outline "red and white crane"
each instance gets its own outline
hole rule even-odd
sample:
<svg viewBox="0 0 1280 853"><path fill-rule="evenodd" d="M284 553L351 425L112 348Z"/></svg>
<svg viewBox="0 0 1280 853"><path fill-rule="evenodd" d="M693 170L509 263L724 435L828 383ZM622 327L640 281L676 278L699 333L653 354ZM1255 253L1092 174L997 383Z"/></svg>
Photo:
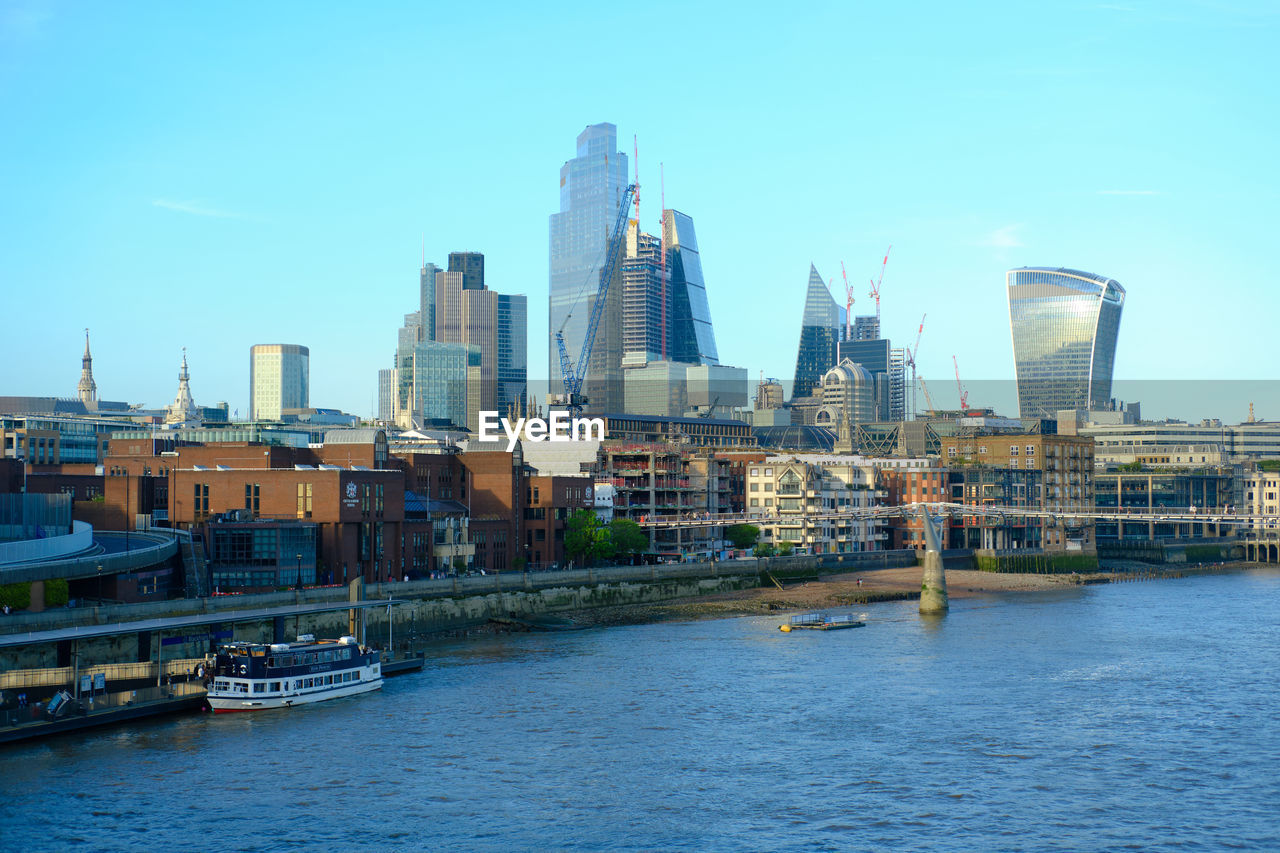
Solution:
<svg viewBox="0 0 1280 853"><path fill-rule="evenodd" d="M845 264L841 260L841 269L846 291L846 319L845 340L852 340L851 326L853 319L853 307L855 300L853 287L849 282L845 268Z"/></svg>
<svg viewBox="0 0 1280 853"><path fill-rule="evenodd" d="M961 412L964 413L968 410L967 396L968 392L964 387L962 383L958 366L958 358L953 354L953 362L955 366L955 371Z"/></svg>
<svg viewBox="0 0 1280 853"><path fill-rule="evenodd" d="M882 267L878 279L871 280L871 290L869 294L875 301L877 334L879 334L880 322L880 293L881 285L889 254L892 247L891 244L887 249L882 263Z"/></svg>

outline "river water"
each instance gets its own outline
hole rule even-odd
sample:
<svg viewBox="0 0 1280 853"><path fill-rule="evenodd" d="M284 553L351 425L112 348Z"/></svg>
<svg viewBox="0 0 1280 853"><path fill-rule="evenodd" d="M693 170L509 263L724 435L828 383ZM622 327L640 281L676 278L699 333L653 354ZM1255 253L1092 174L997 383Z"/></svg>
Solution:
<svg viewBox="0 0 1280 853"><path fill-rule="evenodd" d="M780 633L778 616L503 636L436 646L423 673L390 679L381 692L274 713L180 717L0 749L0 849L138 849L787 850L905 849L950 850L1280 849L1280 572L1261 571L955 601L946 618L922 621L912 602L864 606L869 626L852 631Z"/></svg>

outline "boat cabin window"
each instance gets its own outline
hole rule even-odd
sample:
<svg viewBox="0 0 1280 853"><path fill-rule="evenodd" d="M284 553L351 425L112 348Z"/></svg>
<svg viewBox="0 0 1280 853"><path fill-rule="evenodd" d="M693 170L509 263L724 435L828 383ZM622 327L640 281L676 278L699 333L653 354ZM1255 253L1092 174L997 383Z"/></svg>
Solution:
<svg viewBox="0 0 1280 853"><path fill-rule="evenodd" d="M253 693L261 693L265 692L266 688L265 683L259 682L255 682L253 685Z"/></svg>
<svg viewBox="0 0 1280 853"><path fill-rule="evenodd" d="M281 682L271 682L269 686L269 692L280 692L281 688Z"/></svg>

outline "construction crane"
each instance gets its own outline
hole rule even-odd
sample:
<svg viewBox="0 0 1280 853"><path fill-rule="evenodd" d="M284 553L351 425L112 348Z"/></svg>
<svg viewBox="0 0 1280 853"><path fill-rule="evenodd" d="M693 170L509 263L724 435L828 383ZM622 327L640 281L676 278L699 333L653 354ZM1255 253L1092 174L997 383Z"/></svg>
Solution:
<svg viewBox="0 0 1280 853"><path fill-rule="evenodd" d="M958 366L958 358L953 354L953 362L955 366L955 371L959 397L960 407L961 412L964 413L968 411L967 396L968 392L964 387L962 383Z"/></svg>
<svg viewBox="0 0 1280 853"><path fill-rule="evenodd" d="M933 405L924 377L920 376L918 379L921 389L925 396L929 415L933 416L936 410Z"/></svg>
<svg viewBox="0 0 1280 853"><path fill-rule="evenodd" d="M851 327L853 319L853 307L855 300L853 287L849 282L845 268L845 264L841 260L841 269L846 291L846 319L845 340L852 340Z"/></svg>
<svg viewBox="0 0 1280 853"><path fill-rule="evenodd" d="M583 339L582 350L576 366L570 359L564 339L564 328L572 314L567 315L560 329L555 332L564 387L564 401L572 417L581 416L583 404L587 402L581 391L598 326L602 315L609 286L622 254L622 244L625 234L630 204L639 187L634 183L627 186L620 203L616 220L606 245L604 266L601 271L599 283Z"/></svg>
<svg viewBox="0 0 1280 853"><path fill-rule="evenodd" d="M916 409L915 391L916 371L916 353L920 344L926 313L922 317L919 326L916 340L913 347L905 352L906 366L910 367L912 375L912 398L911 403L912 415L914 416Z"/></svg>
<svg viewBox="0 0 1280 853"><path fill-rule="evenodd" d="M887 249L882 263L882 267L878 279L871 281L871 290L869 295L875 300L876 314L876 321L877 335L879 334L880 322L880 289L889 254L892 247L891 244Z"/></svg>

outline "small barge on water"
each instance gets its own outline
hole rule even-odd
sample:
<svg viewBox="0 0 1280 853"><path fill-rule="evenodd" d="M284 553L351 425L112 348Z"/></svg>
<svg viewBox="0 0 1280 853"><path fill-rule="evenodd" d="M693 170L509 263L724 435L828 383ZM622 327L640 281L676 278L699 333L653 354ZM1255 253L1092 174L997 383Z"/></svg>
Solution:
<svg viewBox="0 0 1280 853"><path fill-rule="evenodd" d="M850 614L805 613L791 616L789 623L779 626L780 631L787 632L800 629L817 630L835 630L864 627L866 623L861 619L856 619Z"/></svg>
<svg viewBox="0 0 1280 853"><path fill-rule="evenodd" d="M250 711L292 706L378 690L382 685L382 669L379 651L359 645L353 637L345 636L337 640L315 640L313 636L303 634L296 642L273 644L234 643L222 644L207 670L208 704L216 712Z"/></svg>

